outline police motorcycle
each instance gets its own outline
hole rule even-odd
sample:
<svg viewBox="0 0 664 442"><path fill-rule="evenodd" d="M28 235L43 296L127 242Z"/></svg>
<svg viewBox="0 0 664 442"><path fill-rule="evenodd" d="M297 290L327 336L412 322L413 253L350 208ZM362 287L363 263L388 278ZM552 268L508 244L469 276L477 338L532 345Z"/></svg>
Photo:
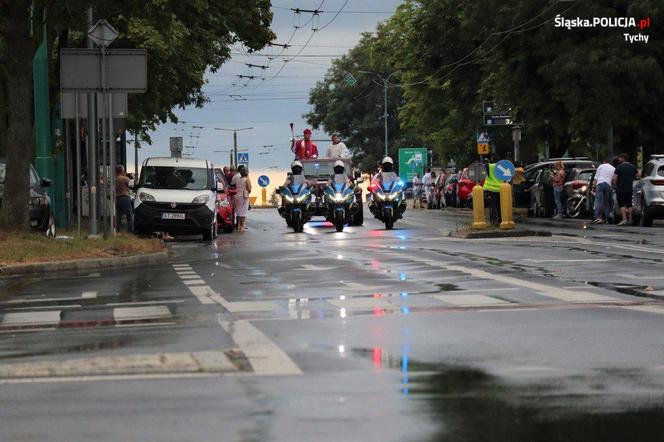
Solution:
<svg viewBox="0 0 664 442"><path fill-rule="evenodd" d="M343 161L337 161L334 165L334 175L331 176L330 181L324 190L324 200L326 208L326 219L334 224L337 232L342 232L345 224L351 224L359 207L356 197L356 193L353 185L350 181L345 173L345 166Z"/></svg>
<svg viewBox="0 0 664 442"><path fill-rule="evenodd" d="M382 162L381 180L373 182L369 188L371 192L371 200L369 204L369 208L374 217L378 219L384 223L386 230L392 229L395 221L402 218L406 208L406 202L404 194L404 183L393 170L393 160L389 157L385 157Z"/></svg>
<svg viewBox="0 0 664 442"><path fill-rule="evenodd" d="M312 202L312 188L308 186L306 178L302 173L303 168L301 161L294 161L291 165L292 175L289 174L288 184L277 189L277 193L282 196L282 206L278 208L279 213L286 221L288 226L293 228L295 233L302 232L304 224L311 220L312 214L311 206Z"/></svg>

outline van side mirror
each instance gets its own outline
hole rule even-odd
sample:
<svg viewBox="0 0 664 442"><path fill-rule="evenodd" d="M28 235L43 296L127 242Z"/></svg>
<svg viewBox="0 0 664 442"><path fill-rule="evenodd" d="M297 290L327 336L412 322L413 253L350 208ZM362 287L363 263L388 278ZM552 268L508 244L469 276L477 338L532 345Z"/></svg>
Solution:
<svg viewBox="0 0 664 442"><path fill-rule="evenodd" d="M40 181L40 183L41 187L46 188L51 187L52 182L50 179L46 178L42 178Z"/></svg>
<svg viewBox="0 0 664 442"><path fill-rule="evenodd" d="M213 190L216 190L216 192L224 192L225 190L223 183L220 182L216 182L216 188Z"/></svg>
<svg viewBox="0 0 664 442"><path fill-rule="evenodd" d="M130 179L128 185L129 189L134 190L135 190L135 181L134 179Z"/></svg>

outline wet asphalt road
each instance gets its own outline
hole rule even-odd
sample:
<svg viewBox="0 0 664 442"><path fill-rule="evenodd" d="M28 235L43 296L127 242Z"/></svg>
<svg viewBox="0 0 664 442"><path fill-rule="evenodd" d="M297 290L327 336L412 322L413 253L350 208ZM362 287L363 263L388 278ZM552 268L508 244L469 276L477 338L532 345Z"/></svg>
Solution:
<svg viewBox="0 0 664 442"><path fill-rule="evenodd" d="M274 209L251 211L248 234L222 235L213 244L185 237L171 244L172 262L163 266L0 280L0 440L347 441L474 441L497 440L590 441L661 440L664 418L664 229L582 225L582 221L527 221L530 228L552 230L553 237L465 241L448 238L447 233L468 223L465 212L411 211L388 232L368 216L364 227L347 227L342 234L320 222L307 225L303 234L290 233Z"/></svg>

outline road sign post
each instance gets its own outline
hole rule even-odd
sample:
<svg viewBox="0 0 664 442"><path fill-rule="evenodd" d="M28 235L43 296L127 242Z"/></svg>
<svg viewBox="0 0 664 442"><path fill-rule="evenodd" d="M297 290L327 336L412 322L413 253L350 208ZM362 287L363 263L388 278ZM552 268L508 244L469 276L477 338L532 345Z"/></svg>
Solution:
<svg viewBox="0 0 664 442"><path fill-rule="evenodd" d="M478 155L488 155L490 150L490 137L488 133L482 132L483 133L478 133L477 138L477 149Z"/></svg>
<svg viewBox="0 0 664 442"><path fill-rule="evenodd" d="M237 162L238 166L241 165L246 165L244 166L248 168L249 162L249 153L247 152L241 152L237 153Z"/></svg>
<svg viewBox="0 0 664 442"><path fill-rule="evenodd" d="M495 166L494 173L497 179L504 182L508 182L512 180L515 172L515 168L513 164L508 160L499 160Z"/></svg>

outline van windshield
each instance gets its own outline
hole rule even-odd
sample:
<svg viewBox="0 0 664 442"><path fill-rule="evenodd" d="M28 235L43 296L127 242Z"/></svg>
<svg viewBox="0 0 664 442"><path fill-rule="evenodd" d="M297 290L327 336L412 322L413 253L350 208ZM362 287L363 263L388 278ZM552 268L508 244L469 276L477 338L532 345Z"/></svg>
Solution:
<svg viewBox="0 0 664 442"><path fill-rule="evenodd" d="M196 190L204 190L209 188L209 183L208 172L206 168L185 168L161 166L145 166L141 172L140 182L139 186L142 187L156 189L173 189Z"/></svg>

